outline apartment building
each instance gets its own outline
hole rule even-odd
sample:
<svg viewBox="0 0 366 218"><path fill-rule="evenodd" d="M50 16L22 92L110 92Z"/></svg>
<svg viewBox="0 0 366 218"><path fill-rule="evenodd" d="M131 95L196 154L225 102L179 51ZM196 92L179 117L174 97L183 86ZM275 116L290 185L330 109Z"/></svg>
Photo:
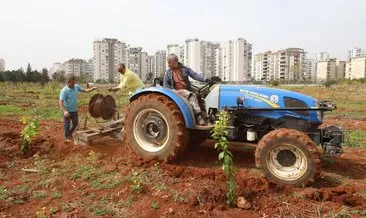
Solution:
<svg viewBox="0 0 366 218"><path fill-rule="evenodd" d="M167 57L166 50L159 50L155 52L154 57L154 77L162 77L165 73L167 68L166 57Z"/></svg>
<svg viewBox="0 0 366 218"><path fill-rule="evenodd" d="M120 77L117 71L118 63L124 63L127 59L127 52L126 54L127 47L126 43L120 41L116 39L105 38L103 39L94 41L93 44L94 58L93 56L94 68L94 72L93 77L94 81L103 80L109 82L118 82Z"/></svg>
<svg viewBox="0 0 366 218"><path fill-rule="evenodd" d="M150 81L150 83L155 76L155 56L153 55L148 55L147 60L147 80L145 81Z"/></svg>
<svg viewBox="0 0 366 218"><path fill-rule="evenodd" d="M348 50L347 57L349 62L352 58L358 57L364 54L365 54L365 50L362 49L358 47L354 47L354 48Z"/></svg>
<svg viewBox="0 0 366 218"><path fill-rule="evenodd" d="M307 65L305 61L306 53L303 49L299 48L287 48L289 49L280 50L275 52L269 51L255 55L254 62L253 72L255 80L260 80L267 81L275 79L284 80L305 80L307 72Z"/></svg>
<svg viewBox="0 0 366 218"><path fill-rule="evenodd" d="M350 68L348 72L347 78L351 79L355 79L366 78L366 55L361 55L363 56L359 56L351 58L350 63L347 63L347 69Z"/></svg>
<svg viewBox="0 0 366 218"><path fill-rule="evenodd" d="M319 82L323 82L329 80L335 80L345 78L346 67L346 63L345 61L341 61L335 58L330 58L329 60L325 61L321 61L317 62L317 81Z"/></svg>
<svg viewBox="0 0 366 218"><path fill-rule="evenodd" d="M316 53L315 56L316 61L318 62L322 61L326 61L329 60L329 56L330 57L328 52L319 52L321 53Z"/></svg>
<svg viewBox="0 0 366 218"><path fill-rule="evenodd" d="M308 82L309 81L316 82L316 59L308 58L306 58L305 61L305 71L304 76Z"/></svg>
<svg viewBox="0 0 366 218"><path fill-rule="evenodd" d="M191 68L195 71L197 72L201 72L201 66L203 61L201 57L202 57L201 52L202 54L201 43L198 39L189 39L185 41L184 50L184 65Z"/></svg>
<svg viewBox="0 0 366 218"><path fill-rule="evenodd" d="M167 57L169 54L174 54L178 56L179 60L179 62L184 63L185 63L184 56L184 46L177 44L169 44L168 46L167 44L167 49L166 53Z"/></svg>
<svg viewBox="0 0 366 218"><path fill-rule="evenodd" d="M62 64L58 63L54 63L50 70L51 74L51 75L56 72L59 71L64 71L66 75L67 74L72 74L78 77L83 77L89 79L93 79L93 72L94 70L93 59L86 60L75 58L74 58L67 61Z"/></svg>

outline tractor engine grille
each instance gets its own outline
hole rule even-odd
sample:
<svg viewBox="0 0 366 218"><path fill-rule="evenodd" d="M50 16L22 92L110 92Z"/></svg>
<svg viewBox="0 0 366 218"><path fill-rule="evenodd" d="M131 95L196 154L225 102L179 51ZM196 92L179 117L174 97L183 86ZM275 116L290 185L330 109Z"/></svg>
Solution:
<svg viewBox="0 0 366 218"><path fill-rule="evenodd" d="M253 125L261 125L265 119L266 118L260 117L259 117L244 113L238 113L237 112L236 117L237 122L242 123Z"/></svg>

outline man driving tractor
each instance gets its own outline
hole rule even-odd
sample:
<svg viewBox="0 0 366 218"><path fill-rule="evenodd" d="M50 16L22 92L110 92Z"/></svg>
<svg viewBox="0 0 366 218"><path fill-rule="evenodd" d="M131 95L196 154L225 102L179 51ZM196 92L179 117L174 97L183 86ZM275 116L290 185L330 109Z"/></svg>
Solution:
<svg viewBox="0 0 366 218"><path fill-rule="evenodd" d="M204 117L201 109L198 102L196 94L192 92L191 85L188 76L195 80L202 82L209 82L210 80L206 78L206 77L195 72L191 69L185 66L179 62L177 55L173 54L169 54L167 58L167 62L169 67L164 76L163 87L172 89L181 96L187 99L191 105L196 118L197 125L207 125L207 122Z"/></svg>

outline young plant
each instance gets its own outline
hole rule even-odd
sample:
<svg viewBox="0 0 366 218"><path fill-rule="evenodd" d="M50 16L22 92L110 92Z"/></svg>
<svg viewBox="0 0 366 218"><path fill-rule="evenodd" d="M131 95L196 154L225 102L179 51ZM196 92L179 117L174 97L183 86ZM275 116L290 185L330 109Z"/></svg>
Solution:
<svg viewBox="0 0 366 218"><path fill-rule="evenodd" d="M159 203L155 202L153 202L153 204L152 202L150 207L153 209L159 209L160 207Z"/></svg>
<svg viewBox="0 0 366 218"><path fill-rule="evenodd" d="M219 119L215 123L214 129L212 131L212 137L219 142L215 143L215 147L219 152L218 159L223 161L222 168L226 174L228 191L227 194L227 205L231 206L235 205L236 193L236 185L234 180L235 172L236 174L236 169L232 159L233 157L232 153L228 149L228 138L227 140L228 132L228 126L229 120L227 111L222 111L219 115Z"/></svg>
<svg viewBox="0 0 366 218"><path fill-rule="evenodd" d="M22 142L21 151L24 153L22 154L27 154L30 142L31 142L34 137L38 134L39 130L39 123L37 118L35 117L22 116L21 121L25 127L24 128L22 131L21 135L22 137Z"/></svg>

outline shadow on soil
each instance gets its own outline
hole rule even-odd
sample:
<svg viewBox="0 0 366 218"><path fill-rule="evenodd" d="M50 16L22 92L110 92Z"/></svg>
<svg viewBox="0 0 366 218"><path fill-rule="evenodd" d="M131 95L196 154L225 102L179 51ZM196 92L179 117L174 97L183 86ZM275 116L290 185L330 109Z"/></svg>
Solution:
<svg viewBox="0 0 366 218"><path fill-rule="evenodd" d="M319 187L333 187L343 183L337 177L326 175L327 173L336 174L351 179L366 179L366 165L362 163L354 161L356 160L347 159L340 157L324 157L323 162L322 171L324 175L315 182L314 186ZM216 168L221 166L221 164L218 160L218 152L213 147L215 142L208 140L198 146L188 146L187 150L183 153L173 165L184 167L211 168ZM134 156L133 152L131 151L129 147L122 145L121 147L121 142L111 138L103 138L105 139L93 142L91 147L94 151L109 155L113 155L120 154L124 156ZM236 144L232 146L232 152L234 157L234 161L237 167L250 169L255 167L255 148L246 146L241 147Z"/></svg>
<svg viewBox="0 0 366 218"><path fill-rule="evenodd" d="M188 166L204 168L218 167L222 166L218 159L218 151L213 148L214 144L210 142L206 142L198 146L193 148L189 147L185 153L178 159L176 163L181 166ZM230 149L234 157L233 158L234 162L237 167L247 168L251 168L255 167L254 149L249 147L244 147L240 150L236 149Z"/></svg>
<svg viewBox="0 0 366 218"><path fill-rule="evenodd" d="M344 158L340 157L327 157L324 161L324 157L323 159L323 165L322 170L329 173L335 173L342 176L353 179L366 179L366 164L361 162L357 162L354 160Z"/></svg>

